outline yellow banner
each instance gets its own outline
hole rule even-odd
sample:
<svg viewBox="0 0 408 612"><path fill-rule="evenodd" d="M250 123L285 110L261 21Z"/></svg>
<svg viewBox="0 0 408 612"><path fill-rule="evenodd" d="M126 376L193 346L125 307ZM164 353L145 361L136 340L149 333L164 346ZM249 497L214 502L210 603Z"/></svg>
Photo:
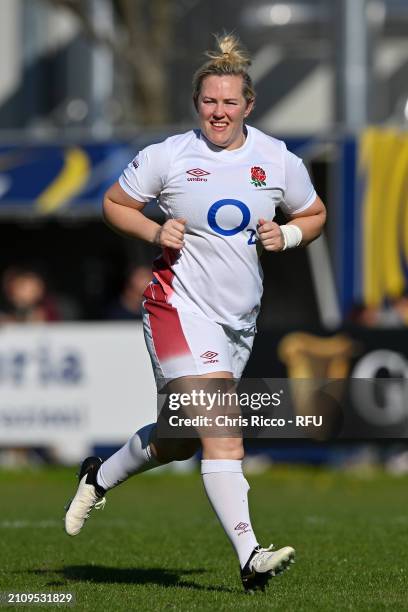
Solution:
<svg viewBox="0 0 408 612"><path fill-rule="evenodd" d="M385 298L393 299L400 297L406 286L404 267L408 264L408 134L391 129L381 129L372 127L366 130L361 137L359 161L359 172L364 185L361 213L362 241L363 301L368 307L380 307Z"/></svg>

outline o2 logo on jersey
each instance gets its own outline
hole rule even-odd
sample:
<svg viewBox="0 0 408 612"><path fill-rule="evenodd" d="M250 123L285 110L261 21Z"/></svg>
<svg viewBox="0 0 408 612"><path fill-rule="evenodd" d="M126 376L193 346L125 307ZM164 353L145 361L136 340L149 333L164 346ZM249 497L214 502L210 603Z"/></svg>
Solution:
<svg viewBox="0 0 408 612"><path fill-rule="evenodd" d="M247 205L241 201L234 199L221 199L212 204L208 212L207 218L210 228L217 233L224 236L232 236L241 232L247 227L250 221L250 211ZM240 224L234 228L226 229L220 226L217 221L216 217L219 210L225 206L233 206L239 209L242 214L242 220ZM250 236L247 244L252 245L256 243L256 230L249 229Z"/></svg>

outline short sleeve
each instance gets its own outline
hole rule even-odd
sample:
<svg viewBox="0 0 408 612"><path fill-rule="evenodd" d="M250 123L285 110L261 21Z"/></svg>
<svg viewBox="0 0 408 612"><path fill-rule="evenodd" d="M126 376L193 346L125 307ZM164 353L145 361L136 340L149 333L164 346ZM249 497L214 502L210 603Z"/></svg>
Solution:
<svg viewBox="0 0 408 612"><path fill-rule="evenodd" d="M296 214L305 210L315 201L317 195L306 168L302 160L298 157L285 149L285 165L286 187L283 200L279 205L283 212L288 215Z"/></svg>
<svg viewBox="0 0 408 612"><path fill-rule="evenodd" d="M121 175L118 182L127 194L138 201L143 202L147 202L157 197L163 189L166 182L169 166L169 157L166 140L164 142L148 146L137 154L137 156L130 162Z"/></svg>

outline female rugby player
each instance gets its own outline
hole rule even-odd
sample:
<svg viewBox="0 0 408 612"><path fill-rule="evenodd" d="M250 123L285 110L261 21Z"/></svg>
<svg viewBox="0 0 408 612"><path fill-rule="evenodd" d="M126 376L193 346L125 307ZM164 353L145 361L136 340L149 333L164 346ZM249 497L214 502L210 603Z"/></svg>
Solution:
<svg viewBox="0 0 408 612"><path fill-rule="evenodd" d="M193 100L198 116L199 128L150 146L141 151L106 194L104 201L104 218L111 227L127 236L161 246L163 255L153 265L153 279L144 294L144 333L158 388L182 389L190 377L214 378L227 383L239 379L251 352L262 292L262 276L257 245L271 253L306 245L319 236L325 221L325 207L317 195L302 161L287 150L285 144L246 124L254 105L255 93L248 71L249 58L235 37L228 35L217 40L218 50L206 54L209 59L196 73L193 80ZM202 451L201 472L205 489L212 506L237 554L244 588L248 591L263 589L269 577L286 569L294 559L295 551L290 545L276 551L260 547L252 527L248 507L248 484L242 472L243 444L241 437L203 437L201 441ZM137 431L120 450L104 462L94 456L85 460L80 471L78 489L67 510L65 524L67 534L77 536L92 509L104 506L105 493L131 476L171 461L185 459L197 451L197 441L159 438L154 422ZM154 197L167 219L162 226L143 215L143 206ZM273 220L278 205L287 217L287 224L279 226Z"/></svg>

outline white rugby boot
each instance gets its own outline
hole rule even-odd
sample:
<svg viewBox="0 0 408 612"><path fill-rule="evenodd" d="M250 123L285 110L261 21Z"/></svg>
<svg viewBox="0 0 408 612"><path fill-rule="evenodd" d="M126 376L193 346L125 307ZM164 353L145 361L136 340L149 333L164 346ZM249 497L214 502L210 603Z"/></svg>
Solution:
<svg viewBox="0 0 408 612"><path fill-rule="evenodd" d="M65 530L68 535L74 536L79 534L85 522L89 517L90 513L94 508L98 510L104 508L106 501L105 496L105 490L97 484L96 477L99 468L103 462L99 457L87 457L82 464L79 475L79 484L74 498L69 502L65 508L66 512L65 517Z"/></svg>
<svg viewBox="0 0 408 612"><path fill-rule="evenodd" d="M266 584L270 578L277 575L290 568L290 564L295 563L295 550L289 546L274 551L272 545L268 548L260 548L259 546L254 549L245 566L241 571L241 578L245 591L251 593L258 590L264 591Z"/></svg>

